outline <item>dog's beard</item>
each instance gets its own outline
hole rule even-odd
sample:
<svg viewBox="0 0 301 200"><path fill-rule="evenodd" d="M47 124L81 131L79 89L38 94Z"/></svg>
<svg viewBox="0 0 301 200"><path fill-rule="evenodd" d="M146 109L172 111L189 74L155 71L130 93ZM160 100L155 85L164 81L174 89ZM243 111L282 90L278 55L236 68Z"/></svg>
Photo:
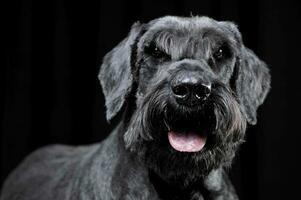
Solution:
<svg viewBox="0 0 301 200"><path fill-rule="evenodd" d="M142 97L137 96L137 107L128 125L127 131L124 137L126 147L133 153L137 154L140 159L153 171L166 181L177 185L186 186L207 176L211 170L215 169L221 166L229 166L233 158L238 147L243 141L246 125L246 121L242 114L240 107L231 90L222 84L216 83L209 98L203 105L196 108L189 108L180 106L170 99L170 95L165 84L159 84L152 90ZM199 151L192 152L186 151L185 146L181 149L185 152L180 152L181 148L173 144L169 134L194 134L194 136L187 140L195 140L200 139L199 143L195 142L195 144L204 145L197 150ZM185 141L185 136L178 136L184 138Z"/></svg>

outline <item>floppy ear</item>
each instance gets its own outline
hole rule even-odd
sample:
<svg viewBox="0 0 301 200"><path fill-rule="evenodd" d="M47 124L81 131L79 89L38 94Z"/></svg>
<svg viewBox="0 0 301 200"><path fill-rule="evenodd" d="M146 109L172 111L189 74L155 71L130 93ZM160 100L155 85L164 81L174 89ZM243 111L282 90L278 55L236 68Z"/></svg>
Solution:
<svg viewBox="0 0 301 200"><path fill-rule="evenodd" d="M258 58L254 53L254 52L247 48L243 46L241 48L242 50L240 58L239 58L235 67L234 72L236 75L235 79L236 79L235 83L236 93L242 107L242 109L245 115L247 120L250 124L255 125L257 121L256 114L257 109L263 102L270 88L271 77L268 69L265 63Z"/></svg>
<svg viewBox="0 0 301 200"><path fill-rule="evenodd" d="M130 92L132 87L133 81L133 77L131 67L131 63L132 47L136 40L141 30L141 26L139 22L136 22L132 27L130 32L127 37L121 42L112 50L106 54L103 60L98 77L101 83L101 84L105 99L106 111L106 117L109 122L121 109L125 101L127 96Z"/></svg>
<svg viewBox="0 0 301 200"><path fill-rule="evenodd" d="M218 23L221 25L234 36L237 45L236 49L237 48L241 50L239 53L232 78L230 83L233 90L235 91L245 116L248 122L253 125L257 122L256 114L257 109L263 102L270 88L271 77L268 69L265 63L258 58L255 53L243 45L242 38L236 24L232 22L226 21L222 21Z"/></svg>

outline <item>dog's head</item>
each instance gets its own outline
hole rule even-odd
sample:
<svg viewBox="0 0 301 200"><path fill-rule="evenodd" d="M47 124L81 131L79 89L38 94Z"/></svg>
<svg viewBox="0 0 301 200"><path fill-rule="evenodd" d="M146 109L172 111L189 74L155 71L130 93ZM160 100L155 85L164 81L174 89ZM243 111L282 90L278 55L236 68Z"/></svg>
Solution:
<svg viewBox="0 0 301 200"><path fill-rule="evenodd" d="M134 23L127 38L105 56L99 76L105 97L107 110L107 119L111 120L125 107L127 122L127 130L124 136L125 145L128 150L139 155L149 167L167 181L177 181L186 184L206 175L213 169L223 165L229 165L238 146L243 140L247 122L251 124L256 124L256 110L263 102L270 87L270 76L268 68L254 53L243 45L240 33L235 25L230 22L219 22L206 17L193 17L189 18L171 17L164 17L152 21L147 24Z"/></svg>

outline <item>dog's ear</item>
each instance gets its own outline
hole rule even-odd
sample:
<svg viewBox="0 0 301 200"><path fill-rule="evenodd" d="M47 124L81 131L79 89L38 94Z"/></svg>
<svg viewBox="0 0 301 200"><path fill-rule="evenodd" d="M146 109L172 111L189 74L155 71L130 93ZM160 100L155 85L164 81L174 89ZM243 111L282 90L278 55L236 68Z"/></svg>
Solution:
<svg viewBox="0 0 301 200"><path fill-rule="evenodd" d="M262 104L270 88L271 77L268 69L265 63L258 58L253 51L243 46L241 48L241 54L238 59L234 71L235 81L234 85L236 92L238 98L240 102L240 104L248 122L253 125L255 125L257 121L256 112L258 107Z"/></svg>
<svg viewBox="0 0 301 200"><path fill-rule="evenodd" d="M101 84L105 99L106 111L106 117L109 122L119 111L120 111L126 100L127 96L130 92L132 88L133 82L133 76L131 68L131 59L132 55L133 45L137 40L137 38L141 30L142 25L137 21L132 27L130 32L126 38L121 42L112 50L106 54L103 60L98 77L101 83Z"/></svg>
<svg viewBox="0 0 301 200"><path fill-rule="evenodd" d="M255 53L243 45L242 38L236 24L232 22L227 21L223 21L218 23L233 35L235 39L237 48L241 50L238 53L237 59L232 78L230 83L233 90L235 91L243 111L245 115L248 122L253 125L257 122L256 112L258 107L262 104L270 88L271 77L268 69L265 63L258 58Z"/></svg>

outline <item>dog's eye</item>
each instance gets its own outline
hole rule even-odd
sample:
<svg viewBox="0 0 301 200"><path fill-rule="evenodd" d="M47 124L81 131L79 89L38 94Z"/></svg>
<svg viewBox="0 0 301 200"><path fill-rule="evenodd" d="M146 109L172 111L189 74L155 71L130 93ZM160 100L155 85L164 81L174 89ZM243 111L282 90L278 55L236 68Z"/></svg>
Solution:
<svg viewBox="0 0 301 200"><path fill-rule="evenodd" d="M169 55L154 44L153 43L151 44L145 48L146 53L157 59L170 59L170 55Z"/></svg>
<svg viewBox="0 0 301 200"><path fill-rule="evenodd" d="M224 49L220 48L214 53L214 58L217 60L221 60L223 57L223 50Z"/></svg>
<svg viewBox="0 0 301 200"><path fill-rule="evenodd" d="M229 48L225 45L220 46L214 53L213 56L216 61L221 61L227 58L231 57L231 53Z"/></svg>

